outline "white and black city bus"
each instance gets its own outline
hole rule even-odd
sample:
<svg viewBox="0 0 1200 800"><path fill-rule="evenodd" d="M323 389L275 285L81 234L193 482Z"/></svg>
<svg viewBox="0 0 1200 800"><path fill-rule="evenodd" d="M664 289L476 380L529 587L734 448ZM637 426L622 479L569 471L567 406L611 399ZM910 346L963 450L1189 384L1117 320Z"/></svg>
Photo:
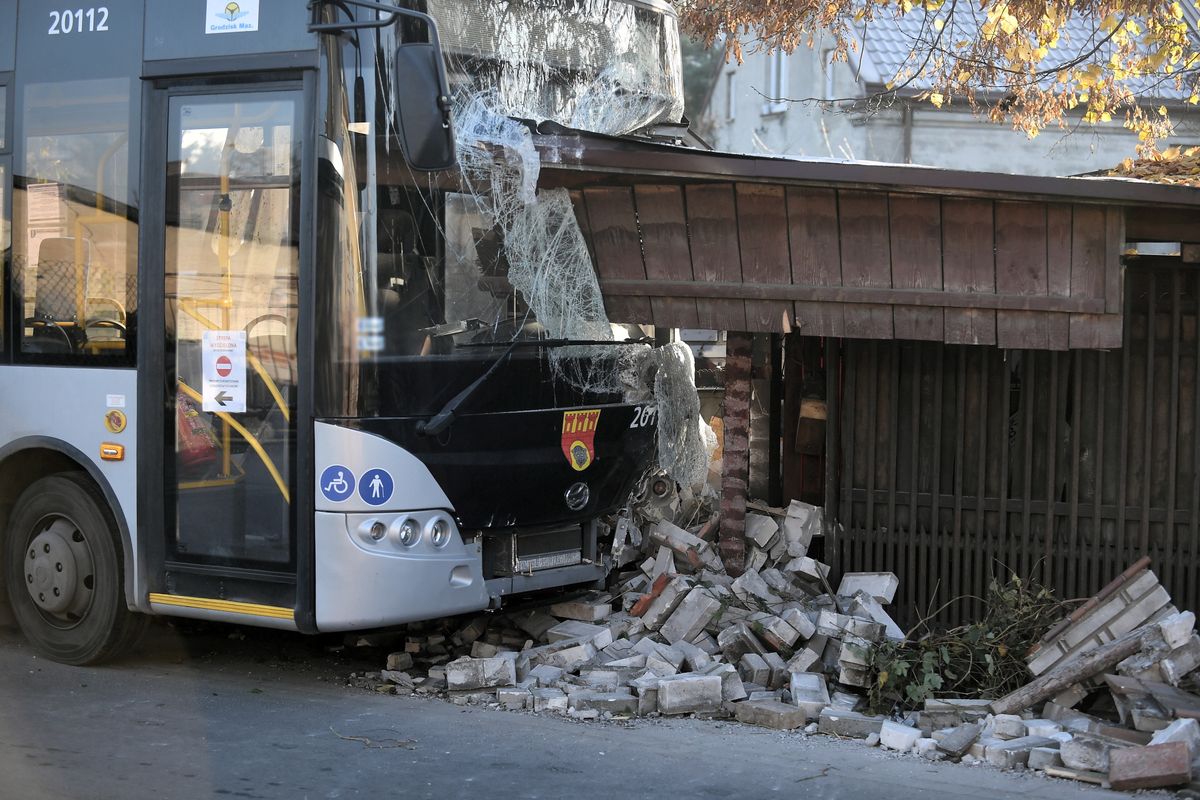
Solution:
<svg viewBox="0 0 1200 800"><path fill-rule="evenodd" d="M617 508L649 460L655 429L633 424L647 415L619 394L584 392L556 379L548 361L553 347L511 291L486 297L504 311L481 322L466 306L484 283L454 272L445 241L455 230L477 235L453 194L453 159L442 60L428 18L388 14L356 0L96 0L0 0L0 244L4 267L0 364L0 525L2 577L19 626L39 650L60 661L83 664L112 656L135 637L146 614L179 615L317 632L371 628L487 608L511 593L595 581L605 576L594 519Z"/></svg>

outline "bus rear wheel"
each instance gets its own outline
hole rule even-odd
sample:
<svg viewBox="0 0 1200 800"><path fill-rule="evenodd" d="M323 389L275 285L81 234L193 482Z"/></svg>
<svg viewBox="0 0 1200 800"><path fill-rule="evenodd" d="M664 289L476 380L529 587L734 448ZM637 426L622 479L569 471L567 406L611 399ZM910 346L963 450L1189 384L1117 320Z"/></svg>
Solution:
<svg viewBox="0 0 1200 800"><path fill-rule="evenodd" d="M36 649L51 659L75 666L111 660L133 644L144 627L145 618L128 610L124 598L121 542L104 500L81 473L62 473L38 479L21 494L13 507L4 541L5 580L11 606L20 628Z"/></svg>

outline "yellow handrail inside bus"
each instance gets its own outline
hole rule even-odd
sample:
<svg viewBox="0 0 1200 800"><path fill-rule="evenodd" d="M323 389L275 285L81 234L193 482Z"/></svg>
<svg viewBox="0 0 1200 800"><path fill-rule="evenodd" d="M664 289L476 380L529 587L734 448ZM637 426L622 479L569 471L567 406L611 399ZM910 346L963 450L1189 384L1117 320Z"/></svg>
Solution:
<svg viewBox="0 0 1200 800"><path fill-rule="evenodd" d="M246 357L249 364L263 381L272 397L282 413L286 422L290 422L290 412L276 383L266 371L264 366L259 359L247 350ZM198 298L178 297L179 308L202 325L211 330L219 330L218 325L197 309L204 307L217 307L221 301L213 301L205 302Z"/></svg>
<svg viewBox="0 0 1200 800"><path fill-rule="evenodd" d="M290 493L286 483L270 457L255 436L228 413L217 411L216 416L221 419L223 423L237 431L243 438L256 452L272 477L286 502L290 505ZM178 385L181 390L194 401L203 404L203 399L201 394L179 379Z"/></svg>

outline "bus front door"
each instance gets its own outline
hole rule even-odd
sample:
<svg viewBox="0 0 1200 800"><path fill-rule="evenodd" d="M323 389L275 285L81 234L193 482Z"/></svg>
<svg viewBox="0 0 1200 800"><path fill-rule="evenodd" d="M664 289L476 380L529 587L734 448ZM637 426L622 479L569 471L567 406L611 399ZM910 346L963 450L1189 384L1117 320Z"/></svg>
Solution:
<svg viewBox="0 0 1200 800"><path fill-rule="evenodd" d="M294 487L299 237L299 119L303 94L295 87L265 90L258 84L251 91L177 90L163 96L166 124L164 279L165 320L164 543L159 591L150 595L151 605L176 613L217 611L265 618L287 628L294 624L296 559Z"/></svg>

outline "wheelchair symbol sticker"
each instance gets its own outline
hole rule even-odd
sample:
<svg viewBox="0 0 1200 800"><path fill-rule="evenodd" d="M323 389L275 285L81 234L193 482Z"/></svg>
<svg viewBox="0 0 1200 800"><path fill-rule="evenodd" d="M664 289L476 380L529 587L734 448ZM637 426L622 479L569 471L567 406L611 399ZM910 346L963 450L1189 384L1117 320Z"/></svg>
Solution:
<svg viewBox="0 0 1200 800"><path fill-rule="evenodd" d="M331 465L324 470L320 478L320 490L327 500L337 503L345 501L353 494L355 486L355 479L352 471L347 467L340 465Z"/></svg>
<svg viewBox="0 0 1200 800"><path fill-rule="evenodd" d="M373 506L380 506L387 502L392 495L394 488L394 483L392 478L386 470L376 468L368 470L361 475L359 483L359 494L363 501Z"/></svg>

